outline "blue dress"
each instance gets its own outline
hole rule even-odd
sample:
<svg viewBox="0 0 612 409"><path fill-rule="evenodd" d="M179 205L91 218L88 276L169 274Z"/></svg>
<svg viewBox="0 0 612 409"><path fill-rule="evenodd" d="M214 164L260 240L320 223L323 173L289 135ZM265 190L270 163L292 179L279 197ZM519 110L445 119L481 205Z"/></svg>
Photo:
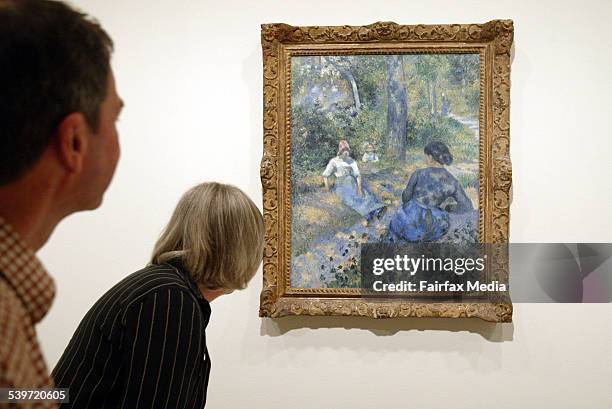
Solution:
<svg viewBox="0 0 612 409"><path fill-rule="evenodd" d="M349 157L343 159L339 157L335 157L330 160L323 174L323 177L335 176L335 184L334 191L345 205L351 208L367 220L371 220L374 216L378 216L386 208L386 204L380 202L375 195L371 193L367 187L366 181L362 177L362 189L363 195L359 196L357 193L358 186L356 181L360 174L356 161Z"/></svg>
<svg viewBox="0 0 612 409"><path fill-rule="evenodd" d="M362 178L362 189L363 195L359 196L357 193L357 182L355 177L351 176L345 176L336 179L334 191L340 198L342 203L350 207L362 216L369 220L373 217L379 214L386 205L378 200L367 188L365 180Z"/></svg>
<svg viewBox="0 0 612 409"><path fill-rule="evenodd" d="M444 168L432 167L416 170L411 176L402 195L402 206L394 215L389 226L391 232L403 239L412 242L430 242L435 241L442 237L450 228L449 212L462 213L473 211L472 203L455 177Z"/></svg>

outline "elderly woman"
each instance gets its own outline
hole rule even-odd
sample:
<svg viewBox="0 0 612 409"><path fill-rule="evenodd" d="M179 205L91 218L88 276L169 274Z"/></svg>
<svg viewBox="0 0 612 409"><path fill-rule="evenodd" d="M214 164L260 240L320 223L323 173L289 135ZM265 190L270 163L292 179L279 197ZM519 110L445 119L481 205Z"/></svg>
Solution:
<svg viewBox="0 0 612 409"><path fill-rule="evenodd" d="M262 260L264 235L263 217L255 204L237 187L217 183L203 183L189 190L180 200L168 224L155 246L150 266L128 276L102 296L85 316L53 372L57 387L70 388L70 403L61 404L61 408L204 408L211 364L206 344L205 330L211 314L210 302L220 296L245 287L257 270Z"/></svg>
<svg viewBox="0 0 612 409"><path fill-rule="evenodd" d="M429 242L437 240L443 236L450 228L449 211L456 213L467 213L473 211L472 203L457 180L444 166L452 163L453 159L447 145L441 142L430 142L424 149L427 159L428 167L416 170L411 176L402 195L402 207L396 212L389 225L390 231L404 240L415 242Z"/></svg>
<svg viewBox="0 0 612 409"><path fill-rule="evenodd" d="M386 205L378 200L367 188L358 168L357 163L350 155L350 146L346 140L340 140L338 148L337 155L329 161L322 175L325 187L330 191L329 177L335 175L335 183L334 190L344 204L351 208L364 217L366 223L371 221L375 218L380 218L386 210Z"/></svg>

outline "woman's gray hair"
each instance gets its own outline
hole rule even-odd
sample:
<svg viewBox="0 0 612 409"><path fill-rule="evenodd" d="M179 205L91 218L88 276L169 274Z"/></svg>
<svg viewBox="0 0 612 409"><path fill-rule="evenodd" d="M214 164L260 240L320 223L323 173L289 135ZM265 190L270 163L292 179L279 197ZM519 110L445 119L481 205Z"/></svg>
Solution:
<svg viewBox="0 0 612 409"><path fill-rule="evenodd" d="M244 289L255 274L263 258L264 234L265 230L261 212L249 197L235 186L212 182L196 185L182 196L168 224L155 245L151 263L160 264L176 260L180 261L189 272L194 280L208 289L224 289L229 290Z"/></svg>

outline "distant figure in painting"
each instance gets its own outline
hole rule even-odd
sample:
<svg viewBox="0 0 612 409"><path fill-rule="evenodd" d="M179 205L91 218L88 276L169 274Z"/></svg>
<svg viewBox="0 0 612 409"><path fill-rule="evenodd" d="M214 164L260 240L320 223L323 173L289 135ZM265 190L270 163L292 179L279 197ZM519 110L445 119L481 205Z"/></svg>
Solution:
<svg viewBox="0 0 612 409"><path fill-rule="evenodd" d="M363 155L362 158L362 162L378 162L379 158L375 151L374 145L372 143L368 143L366 146L366 151Z"/></svg>
<svg viewBox="0 0 612 409"><path fill-rule="evenodd" d="M335 175L335 184L334 191L340 198L342 203L356 211L365 218L365 224L375 219L380 219L386 210L386 205L378 200L367 188L358 168L357 163L350 155L350 148L349 143L345 140L340 140L338 148L337 155L329 161L322 175L325 187L330 191L329 177Z"/></svg>
<svg viewBox="0 0 612 409"><path fill-rule="evenodd" d="M412 242L431 242L440 239L450 228L449 212L458 213L467 213L474 210L471 201L468 197L458 181L444 166L452 164L453 158L446 144L439 142L431 142L424 148L424 152L427 156L427 168L416 170L411 176L402 195L402 206L393 217L390 223L390 231L402 239ZM454 202L452 206L448 206L449 202Z"/></svg>
<svg viewBox="0 0 612 409"><path fill-rule="evenodd" d="M447 117L449 113L449 107L447 98L443 92L442 96L441 111L441 115L445 117Z"/></svg>

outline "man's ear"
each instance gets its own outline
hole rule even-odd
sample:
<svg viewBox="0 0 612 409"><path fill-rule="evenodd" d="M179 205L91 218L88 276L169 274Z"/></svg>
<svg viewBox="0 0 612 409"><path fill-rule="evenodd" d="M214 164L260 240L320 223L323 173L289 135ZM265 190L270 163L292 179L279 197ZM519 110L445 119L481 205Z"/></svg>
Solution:
<svg viewBox="0 0 612 409"><path fill-rule="evenodd" d="M76 173L80 172L83 166L84 156L88 148L88 136L90 129L83 114L76 112L70 114L63 118L57 128L56 143L58 155L61 164L71 173Z"/></svg>

